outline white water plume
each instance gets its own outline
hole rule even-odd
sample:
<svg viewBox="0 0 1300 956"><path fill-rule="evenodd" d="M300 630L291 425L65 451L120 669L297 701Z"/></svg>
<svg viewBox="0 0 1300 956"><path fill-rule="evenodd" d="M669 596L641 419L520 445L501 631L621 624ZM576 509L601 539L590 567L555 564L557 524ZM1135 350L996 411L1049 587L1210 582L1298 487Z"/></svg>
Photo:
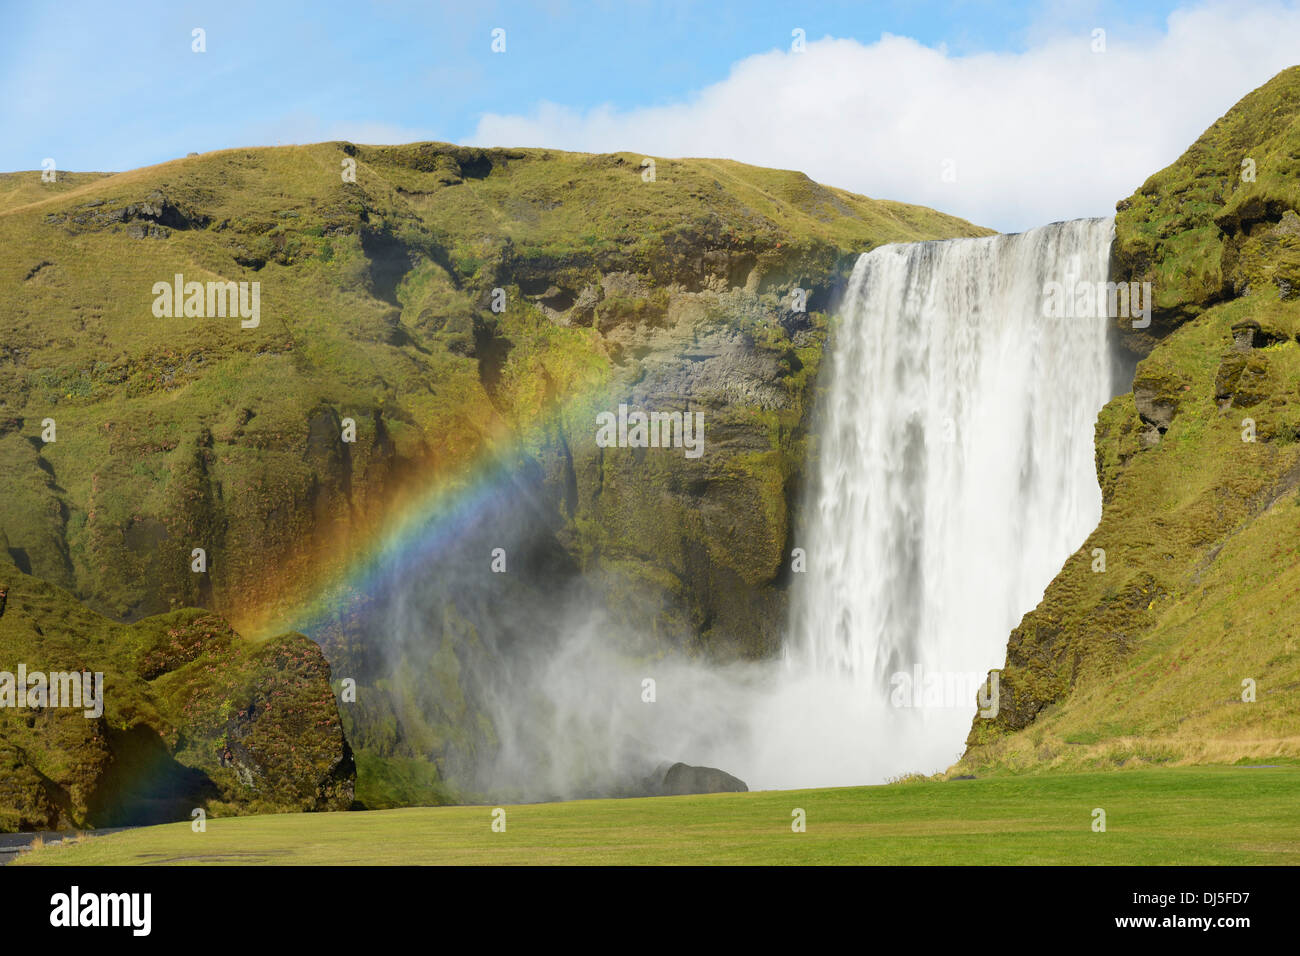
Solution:
<svg viewBox="0 0 1300 956"><path fill-rule="evenodd" d="M613 649L626 644L588 599L567 599L558 641L515 649L512 667L491 684L488 709L500 741L489 787L539 800L634 791L656 765L672 761L722 768L759 789L871 784L908 772L936 772L956 761L977 709L974 681L1003 663L1008 634L1099 520L1101 503L1094 470L1093 429L1097 413L1113 393L1106 317L1046 318L1043 299L1050 283L1072 288L1106 281L1113 220L1079 220L1008 236L884 246L858 259L823 366L829 384L818 417L819 439L796 545L807 552L807 570L796 575L784 659L719 667L677 655L635 661ZM901 707L891 679L900 672L918 683ZM658 699L648 704L640 693L646 677L657 682Z"/></svg>
<svg viewBox="0 0 1300 956"><path fill-rule="evenodd" d="M1114 220L1095 219L1053 224L1018 235L885 246L860 257L852 276L829 357L829 388L822 414L817 468L805 508L807 572L796 577L783 687L790 689L784 728L764 721L779 740L804 739L798 778L773 756L754 769L755 782L784 786L869 782L908 771L935 772L958 757L976 710L975 694L934 707L893 707L891 679L900 672L926 681L980 674L1003 664L1007 636L1100 518L1101 498L1095 475L1093 429L1097 413L1113 394L1105 308L1092 317L1047 318L1043 306L1047 284L1105 283Z"/></svg>

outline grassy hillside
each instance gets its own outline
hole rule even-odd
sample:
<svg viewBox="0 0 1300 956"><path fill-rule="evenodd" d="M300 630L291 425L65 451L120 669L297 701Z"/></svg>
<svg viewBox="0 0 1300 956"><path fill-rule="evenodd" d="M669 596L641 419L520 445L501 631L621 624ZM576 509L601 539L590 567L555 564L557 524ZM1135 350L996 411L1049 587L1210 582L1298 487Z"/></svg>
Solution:
<svg viewBox="0 0 1300 956"><path fill-rule="evenodd" d="M18 864L79 866L109 864L339 865L426 864L576 865L755 864L1049 865L1292 864L1300 861L1294 806L1300 790L1300 768L1215 768L1056 775L949 782L916 782L880 787L575 802L505 807L506 832L492 832L492 807L453 807L210 820L203 834L183 823L108 835L38 849L19 858ZM806 832L792 832L793 810L805 810ZM1093 832L1094 809L1105 810L1106 832Z"/></svg>
<svg viewBox="0 0 1300 956"><path fill-rule="evenodd" d="M1010 636L999 718L975 722L960 769L1073 769L1300 757L1300 627L1294 611L1300 599L1300 216L1300 68L1293 68L1245 98L1169 168L1158 173L1118 207L1114 270L1119 280L1152 282L1157 308L1151 331L1138 334L1120 324L1130 346L1144 351L1131 392L1110 402L1096 423L1097 468L1105 502L1100 525L1049 586L1043 601ZM1242 158L1255 159L1255 181L1242 181ZM1105 550L1104 572L1094 557L1095 548Z"/></svg>
<svg viewBox="0 0 1300 956"><path fill-rule="evenodd" d="M984 233L967 223L914 206L870 200L814 184L803 175L711 160L659 160L655 182L643 182L640 156L465 149L439 144L377 148L336 143L302 147L221 151L109 177L65 175L55 184L40 184L38 171L6 178L9 209L0 213L0 239L8 253L0 270L0 502L0 521L20 566L70 589L107 614L126 619L183 605L206 604L244 623L269 608L287 605L399 499L410 477L454 473L499 438L540 422L560 398L611 382L635 383L655 329L682 324L670 293L749 291L750 309L715 301L731 323L754 311L764 348L778 357L791 352L789 335L760 308L800 281L823 301L851 255L882 242ZM261 325L243 330L234 319L154 318L152 286L179 273L191 280L260 281ZM213 561L206 579L188 573L190 550L205 545ZM359 422L357 441L346 448L337 438L344 416ZM776 462L761 465L754 484L783 483ZM491 288L509 290L506 312L490 311ZM46 418L57 421L57 444L37 441ZM343 181L344 162L355 163L356 182Z"/></svg>
<svg viewBox="0 0 1300 956"><path fill-rule="evenodd" d="M794 495L806 454L806 419L827 326L824 310L857 253L884 242L986 233L954 217L819 186L803 175L718 160L657 160L651 179L640 155L468 149L433 142L391 148L332 143L300 147L226 150L114 175L15 173L0 182L0 465L0 544L19 570L64 589L113 621L128 622L198 606L217 612L253 641L299 628L300 612L316 597L342 620L317 633L338 673L358 680L357 706L342 709L363 770L359 794L372 805L449 799L446 777L469 771L496 743L475 695L505 644L540 641L536 616L501 617L583 577L608 589L595 603L615 610L651 642L724 657L770 653L785 622L781 577ZM413 563L427 578L409 591L438 606L399 628L357 580L356 566L393 535L428 492L476 493L487 461L509 475L485 506L504 535L537 530L511 550L510 575L491 575L475 547ZM707 412L709 453L698 459L596 448L591 410L627 400L645 408ZM260 324L248 329L234 316L157 317L153 288L180 273L186 281L259 283ZM806 311L793 308L795 287L809 291ZM205 550L206 571L192 570L194 548ZM496 590L464 577L479 568ZM527 515L509 509L523 499L536 503Z"/></svg>
<svg viewBox="0 0 1300 956"><path fill-rule="evenodd" d="M94 172L68 172L55 170L53 180L42 179L43 171L0 173L0 212L6 212L28 204L44 201L52 197L74 190L114 174Z"/></svg>

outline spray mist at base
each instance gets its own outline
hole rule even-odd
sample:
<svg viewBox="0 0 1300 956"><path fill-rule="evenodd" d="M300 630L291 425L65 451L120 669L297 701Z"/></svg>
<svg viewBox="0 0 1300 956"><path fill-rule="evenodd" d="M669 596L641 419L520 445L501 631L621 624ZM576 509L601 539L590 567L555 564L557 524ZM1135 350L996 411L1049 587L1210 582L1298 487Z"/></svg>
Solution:
<svg viewBox="0 0 1300 956"><path fill-rule="evenodd" d="M1113 220L1079 220L1015 235L882 247L859 258L829 347L828 386L818 417L818 455L798 525L808 569L793 576L788 635L780 659L722 664L662 649L612 623L596 592L572 576L564 589L542 581L528 589L483 595L479 578L412 581L386 611L377 638L406 672L427 673L450 663L425 635L447 627L447 604L462 607L456 667L473 685L459 711L418 688L403 693L400 679L386 681L397 715L442 707L449 723L403 739L417 753L423 739L457 743L460 725L486 727L442 766L493 799L543 800L653 793L653 778L672 762L720 768L760 790L880 783L905 774L943 771L959 758L978 706L975 681L1003 663L1007 635L1098 521L1101 504L1093 463L1092 430L1098 411L1112 397L1113 377L1106 314L1051 319L1042 308L1045 287L1105 283ZM499 541L508 532L499 527L483 540Z"/></svg>

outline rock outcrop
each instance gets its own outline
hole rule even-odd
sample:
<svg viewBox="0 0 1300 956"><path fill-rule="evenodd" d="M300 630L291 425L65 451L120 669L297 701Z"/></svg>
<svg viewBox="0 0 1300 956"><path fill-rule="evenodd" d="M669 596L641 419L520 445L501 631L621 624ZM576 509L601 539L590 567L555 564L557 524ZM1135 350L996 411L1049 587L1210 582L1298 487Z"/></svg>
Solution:
<svg viewBox="0 0 1300 956"><path fill-rule="evenodd" d="M749 792L745 783L732 775L715 768L692 766L678 762L670 766L663 776L657 792L662 795L681 795L734 792Z"/></svg>
<svg viewBox="0 0 1300 956"><path fill-rule="evenodd" d="M329 680L329 668L316 644L293 633L256 643L243 640L217 615L190 608L123 626L85 609L63 590L24 574L6 559L0 559L0 591L5 597L0 623L0 806L0 831L89 827L188 820L196 808L217 816L231 813L347 809L353 801L355 770ZM54 698L56 684L67 687L58 675L79 675L77 695ZM95 707L85 676L102 674Z"/></svg>
<svg viewBox="0 0 1300 956"><path fill-rule="evenodd" d="M1286 302L1300 297L1300 221L1294 173L1295 120L1300 108L1300 87L1293 67L1248 96L1205 132L1176 163L1150 177L1133 195L1117 204L1116 239L1112 253L1112 275L1117 281L1150 282L1155 298L1150 328L1136 330L1131 322L1120 322L1117 328L1129 349L1146 356L1162 338L1216 305L1246 298Z"/></svg>

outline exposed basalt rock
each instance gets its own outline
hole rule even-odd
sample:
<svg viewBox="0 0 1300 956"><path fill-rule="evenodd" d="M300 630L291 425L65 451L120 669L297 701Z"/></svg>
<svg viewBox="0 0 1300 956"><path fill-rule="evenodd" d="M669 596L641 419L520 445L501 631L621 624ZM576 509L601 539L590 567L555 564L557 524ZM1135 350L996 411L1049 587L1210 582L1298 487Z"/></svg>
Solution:
<svg viewBox="0 0 1300 956"><path fill-rule="evenodd" d="M1148 361L1138 366L1133 385L1133 401L1139 417L1145 428L1142 440L1145 447L1154 447L1169 428L1177 413L1186 389L1185 383L1178 374L1170 369Z"/></svg>
<svg viewBox="0 0 1300 956"><path fill-rule="evenodd" d="M1255 347L1255 340L1260 332L1260 326L1257 320L1249 319L1232 325L1233 344L1235 351L1248 351Z"/></svg>
<svg viewBox="0 0 1300 956"><path fill-rule="evenodd" d="M62 224L77 231L103 229L119 225L127 225L127 235L133 238L166 238L174 230L202 229L209 225L211 218L175 202L158 190L153 190L144 200L106 208L103 199L85 203L70 212L53 214L45 220L51 224Z"/></svg>
<svg viewBox="0 0 1300 956"><path fill-rule="evenodd" d="M1264 348L1287 341L1291 337L1283 330L1273 325L1263 326L1256 318L1249 318L1234 324L1231 328L1234 350L1241 351Z"/></svg>
<svg viewBox="0 0 1300 956"><path fill-rule="evenodd" d="M659 777L653 790L654 794L666 796L734 792L749 792L745 783L732 775L715 768L693 766L678 762L673 764Z"/></svg>
<svg viewBox="0 0 1300 956"><path fill-rule="evenodd" d="M1165 397L1159 387L1148 383L1139 384L1135 382L1134 393L1134 401L1140 418L1149 428L1145 439L1149 445L1158 444L1160 435L1167 431L1177 409L1177 402Z"/></svg>
<svg viewBox="0 0 1300 956"><path fill-rule="evenodd" d="M150 238L155 239L165 239L170 235L170 231L165 227L150 224L132 223L127 226L126 233L129 238L138 239Z"/></svg>
<svg viewBox="0 0 1300 956"><path fill-rule="evenodd" d="M352 805L355 768L329 681L329 668L317 646L300 635L285 635L260 643L246 642L217 616L195 610L179 611L124 627L83 609L68 593L23 574L13 565L0 559L0 593L9 597L0 624L0 657L11 674L20 662L28 673L103 673L101 715L86 699L76 706L0 708L0 831L153 823L189 819L193 808L204 807L210 814L345 809Z"/></svg>

